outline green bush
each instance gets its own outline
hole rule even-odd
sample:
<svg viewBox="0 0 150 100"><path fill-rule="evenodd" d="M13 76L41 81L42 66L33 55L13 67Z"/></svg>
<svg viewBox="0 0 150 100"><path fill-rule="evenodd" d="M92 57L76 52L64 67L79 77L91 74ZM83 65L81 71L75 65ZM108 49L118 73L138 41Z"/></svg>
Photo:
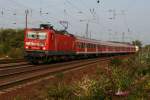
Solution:
<svg viewBox="0 0 150 100"><path fill-rule="evenodd" d="M23 45L24 41L23 43L24 37L24 31L21 29L15 29L17 30L13 29L1 29L0 32L0 55L1 55L0 57L3 57L8 56L14 58L23 57Z"/></svg>
<svg viewBox="0 0 150 100"><path fill-rule="evenodd" d="M69 86L63 83L57 83L57 84L52 86L48 88L48 94L47 92L48 97L47 95L48 100L71 100L72 95L73 93L72 92L72 88Z"/></svg>
<svg viewBox="0 0 150 100"><path fill-rule="evenodd" d="M120 66L122 64L122 60L118 59L119 58L115 58L111 60L110 63L111 66Z"/></svg>
<svg viewBox="0 0 150 100"><path fill-rule="evenodd" d="M150 55L149 51L145 50L141 50L138 54L136 54L132 57L123 61L119 59L112 59L111 63L110 64L105 70L101 70L101 69L98 64L99 69L98 67L96 70L96 74L95 76L91 78L87 76L83 77L81 80L76 82L71 85L70 86L63 83L58 83L55 85L50 87L47 92L48 96L47 95L48 100L111 100L116 93L128 92L129 90L129 94L123 97L120 96L121 100L123 98L126 100L148 100L148 95L146 91L148 89L150 89L150 83L149 79L150 79L149 75L150 71L150 62L149 64ZM64 78L63 77L63 73L59 73L55 76L60 79Z"/></svg>
<svg viewBox="0 0 150 100"><path fill-rule="evenodd" d="M9 50L8 56L12 58L22 58L24 54L23 53L23 49L17 48L12 48L10 52Z"/></svg>

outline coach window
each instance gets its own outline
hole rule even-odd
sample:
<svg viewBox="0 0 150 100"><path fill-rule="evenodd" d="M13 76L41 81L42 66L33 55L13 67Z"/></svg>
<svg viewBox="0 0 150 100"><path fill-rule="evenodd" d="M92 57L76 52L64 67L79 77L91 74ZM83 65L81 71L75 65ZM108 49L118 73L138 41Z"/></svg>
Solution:
<svg viewBox="0 0 150 100"><path fill-rule="evenodd" d="M79 48L81 48L82 43L79 43Z"/></svg>
<svg viewBox="0 0 150 100"><path fill-rule="evenodd" d="M76 41L75 46L78 47L78 42L77 43Z"/></svg>
<svg viewBox="0 0 150 100"><path fill-rule="evenodd" d="M106 46L104 44L103 49L106 50Z"/></svg>
<svg viewBox="0 0 150 100"><path fill-rule="evenodd" d="M85 43L83 43L83 48L85 48Z"/></svg>
<svg viewBox="0 0 150 100"><path fill-rule="evenodd" d="M94 48L95 50L96 46L94 43Z"/></svg>
<svg viewBox="0 0 150 100"><path fill-rule="evenodd" d="M81 43L81 48L83 48L83 43Z"/></svg>
<svg viewBox="0 0 150 100"><path fill-rule="evenodd" d="M82 48L82 43L80 43L80 48Z"/></svg>
<svg viewBox="0 0 150 100"><path fill-rule="evenodd" d="M81 43L81 48L83 48L83 43Z"/></svg>
<svg viewBox="0 0 150 100"><path fill-rule="evenodd" d="M90 48L90 44L88 43L87 47L88 45L88 48Z"/></svg>
<svg viewBox="0 0 150 100"><path fill-rule="evenodd" d="M78 42L77 46L78 44L78 48L80 48L80 43Z"/></svg>
<svg viewBox="0 0 150 100"><path fill-rule="evenodd" d="M101 47L99 44L98 48L100 49Z"/></svg>
<svg viewBox="0 0 150 100"><path fill-rule="evenodd" d="M101 49L101 45L99 45L99 49Z"/></svg>
<svg viewBox="0 0 150 100"><path fill-rule="evenodd" d="M81 43L79 42L78 46L79 44L79 48L81 48Z"/></svg>
<svg viewBox="0 0 150 100"><path fill-rule="evenodd" d="M76 42L76 47L78 47L78 42Z"/></svg>
<svg viewBox="0 0 150 100"><path fill-rule="evenodd" d="M83 43L81 43L81 48L83 48Z"/></svg>
<svg viewBox="0 0 150 100"><path fill-rule="evenodd" d="M88 48L90 48L90 44L88 42Z"/></svg>
<svg viewBox="0 0 150 100"><path fill-rule="evenodd" d="M83 43L83 48L85 48L85 43Z"/></svg>
<svg viewBox="0 0 150 100"><path fill-rule="evenodd" d="M80 48L80 44L81 43L77 42L77 47Z"/></svg>

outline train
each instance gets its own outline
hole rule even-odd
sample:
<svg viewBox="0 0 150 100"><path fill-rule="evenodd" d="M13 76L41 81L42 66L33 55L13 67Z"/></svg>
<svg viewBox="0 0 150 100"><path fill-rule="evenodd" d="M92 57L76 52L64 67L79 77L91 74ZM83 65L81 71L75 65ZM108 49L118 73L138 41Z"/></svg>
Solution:
<svg viewBox="0 0 150 100"><path fill-rule="evenodd" d="M39 28L29 28L25 29L24 36L24 41L25 57L27 60L33 63L48 62L65 59L74 59L83 58L98 57L103 55L107 55L124 54L135 53L139 50L138 46L133 45L129 43L125 43L109 41L104 41L86 38L74 35L69 33L65 30L61 30L59 31L53 28L53 26L48 24L41 24Z"/></svg>

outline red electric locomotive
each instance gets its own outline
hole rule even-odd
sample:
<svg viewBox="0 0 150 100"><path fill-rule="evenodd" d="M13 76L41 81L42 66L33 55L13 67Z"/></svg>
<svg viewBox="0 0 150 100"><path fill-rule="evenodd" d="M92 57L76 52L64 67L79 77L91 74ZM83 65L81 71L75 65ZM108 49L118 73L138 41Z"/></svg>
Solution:
<svg viewBox="0 0 150 100"><path fill-rule="evenodd" d="M25 57L30 61L34 63L37 63L41 61L47 62L52 60L61 59L69 59L79 57L100 56L98 55L105 54L118 54L133 53L138 51L138 47L130 44L120 43L111 42L107 42L89 39L84 38L72 35L73 34L70 34L66 31L58 31L54 29L53 28L51 25L43 24L38 28L26 29L25 32L24 44L25 50Z"/></svg>

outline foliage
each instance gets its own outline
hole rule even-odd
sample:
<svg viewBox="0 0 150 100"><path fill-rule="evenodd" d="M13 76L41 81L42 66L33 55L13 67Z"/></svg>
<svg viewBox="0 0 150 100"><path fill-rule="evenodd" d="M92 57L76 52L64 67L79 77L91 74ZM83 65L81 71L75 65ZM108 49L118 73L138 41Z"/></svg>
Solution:
<svg viewBox="0 0 150 100"><path fill-rule="evenodd" d="M23 30L21 29L16 29L18 30L12 29L1 29L0 32L0 55L1 55L0 57L3 57L8 56L13 58L17 58L22 57L23 51L23 41L24 37Z"/></svg>
<svg viewBox="0 0 150 100"><path fill-rule="evenodd" d="M64 73L60 72L61 73L58 73L54 76L57 78L62 80L64 77Z"/></svg>
<svg viewBox="0 0 150 100"><path fill-rule="evenodd" d="M73 82L75 83L71 85L67 85L63 83L57 83L56 85L52 86L48 89L48 97L47 95L48 100L73 100L72 98L74 98L74 100L99 100L97 99L101 100L104 100L108 98L109 96L107 94L108 91L106 90L109 85L109 80L107 80L103 77L102 77L98 80L92 79L87 76L84 76L86 77L82 77L84 78L80 80L82 81Z"/></svg>
<svg viewBox="0 0 150 100"><path fill-rule="evenodd" d="M112 59L112 60L109 65L109 66L102 70L101 71L99 64L98 66L99 68L96 69L96 73L95 77L89 78L91 77L86 76L80 81L78 81L71 85L70 86L68 85L60 84L56 86L58 87L53 87L53 89L49 89L49 90L48 94L50 98L52 96L56 98L51 100L73 100L71 99L74 98L74 100L109 100L113 98L117 93L126 93L127 90L129 94L125 94L123 98L129 100L147 100L148 98L147 91L146 93L147 88L149 91L150 87L150 76L149 78L150 72L150 53L149 51L150 49L144 48L137 54L136 54L128 59L124 60L116 59Z"/></svg>
<svg viewBox="0 0 150 100"><path fill-rule="evenodd" d="M56 85L49 87L48 92L48 97L47 95L48 100L71 100L72 92L72 88L71 87L66 85L67 84L61 83L57 83Z"/></svg>
<svg viewBox="0 0 150 100"><path fill-rule="evenodd" d="M141 50L142 46L142 42L138 40L134 40L136 41L132 41L132 44L138 46Z"/></svg>
<svg viewBox="0 0 150 100"><path fill-rule="evenodd" d="M133 79L133 85L130 90L131 90L131 92L128 98L130 100L147 100L148 98L146 90L149 89L150 89L149 87L150 71L150 53L148 48L147 47L147 46L144 48L137 54L131 58L129 59L128 64L128 68L130 71L130 77L134 78Z"/></svg>
<svg viewBox="0 0 150 100"><path fill-rule="evenodd" d="M101 98L101 100L102 100L104 99L106 95L105 92L105 87L107 86L107 82L109 81L103 79L100 81L92 79L91 79L87 76L85 76L82 80L76 83L75 83L73 87L75 96L81 100L98 100L96 99Z"/></svg>
<svg viewBox="0 0 150 100"><path fill-rule="evenodd" d="M118 92L126 90L129 88L130 85L131 87L132 79L129 75L128 71L123 70L120 68L117 67L115 68L116 67L112 68L112 76L114 80L113 80L115 84L116 85L114 85L117 90L116 92Z"/></svg>
<svg viewBox="0 0 150 100"><path fill-rule="evenodd" d="M120 66L122 64L122 60L118 59L119 58L115 58L110 61L110 66Z"/></svg>
<svg viewBox="0 0 150 100"><path fill-rule="evenodd" d="M148 100L148 96L146 91L145 88L145 84L147 83L145 79L144 81L139 82L139 83L132 87L132 91L131 91L129 96L128 97L127 96L128 100Z"/></svg>

